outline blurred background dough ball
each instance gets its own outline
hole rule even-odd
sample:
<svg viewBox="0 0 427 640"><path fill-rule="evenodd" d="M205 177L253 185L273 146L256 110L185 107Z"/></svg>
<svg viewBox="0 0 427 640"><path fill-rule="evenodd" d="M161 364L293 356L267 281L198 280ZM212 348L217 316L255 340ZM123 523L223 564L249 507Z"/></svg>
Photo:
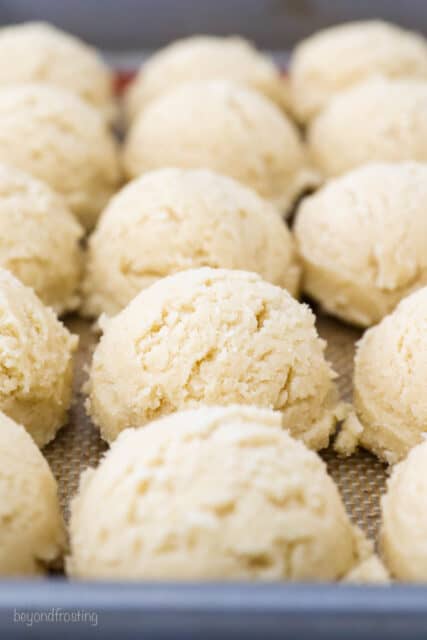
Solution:
<svg viewBox="0 0 427 640"><path fill-rule="evenodd" d="M334 580L343 577L361 559L361 533L351 525L335 484L328 475L323 461L281 428L281 414L252 407L233 406L226 408L213 407L173 414L142 429L130 429L121 434L96 470L90 468L82 475L79 491L71 507L71 556L68 560L68 571L73 577L86 578L179 579Z"/></svg>
<svg viewBox="0 0 427 640"><path fill-rule="evenodd" d="M312 123L309 132L309 147L312 161L326 177L339 175L356 167L371 162L427 161L427 82L392 80L376 78L354 87L336 96Z"/></svg>
<svg viewBox="0 0 427 640"><path fill-rule="evenodd" d="M414 582L427 582L427 507L426 503L427 485L427 442L424 441L412 449L404 460L395 466L388 482L387 491L382 500L382 524L380 538L380 545L385 562L393 577L399 580Z"/></svg>
<svg viewBox="0 0 427 640"><path fill-rule="evenodd" d="M299 209L295 229L299 252L304 264L304 290L332 314L361 326L368 326L377 322L394 308L401 299L414 290L427 284L427 164L405 163L366 165L330 182L315 194L304 199Z"/></svg>
<svg viewBox="0 0 427 640"><path fill-rule="evenodd" d="M300 121L306 123L321 111L336 94L374 75L381 75L392 78L427 80L427 44L424 38L417 34L379 20L348 23L331 27L315 34L298 44L290 61L290 88L293 110Z"/></svg>
<svg viewBox="0 0 427 640"><path fill-rule="evenodd" d="M112 441L124 428L143 425L151 420L178 410L212 404L227 405L239 403L276 409L282 411L284 426L314 449L325 447L335 427L341 407L334 382L335 374L324 356L325 344L316 333L314 316L307 306L299 303L286 291L262 280L257 274L235 270L202 268L181 272L160 280L137 295L125 309L103 325L104 333L95 351L90 372L88 410L104 439Z"/></svg>
<svg viewBox="0 0 427 640"><path fill-rule="evenodd" d="M275 105L257 92L229 82L215 81L183 85L151 102L138 116L129 131L124 150L124 164L128 177L132 178L151 170L164 167L195 168L206 168L234 178L251 187L262 196L271 201L283 212L287 212L299 194L311 185L317 184L317 176L308 167L303 146L295 127Z"/></svg>
<svg viewBox="0 0 427 640"><path fill-rule="evenodd" d="M358 344L355 360L354 387L354 413L347 418L346 428L358 433L358 440L362 446L370 450L388 463L394 463L404 457L412 447L424 439L427 428L427 406L424 388L427 375L427 286L402 300L393 313L387 316L377 325L368 330Z"/></svg>
<svg viewBox="0 0 427 640"><path fill-rule="evenodd" d="M25 284L33 288L42 301L53 308L58 314L77 308L79 301L77 290L81 272L82 260L79 241L84 231L60 199L47 185L15 168L0 163L0 266L10 271Z"/></svg>
<svg viewBox="0 0 427 640"><path fill-rule="evenodd" d="M101 59L97 51L73 36L45 23L31 22L0 28L0 86L4 85L30 82L51 84L69 91L77 95L99 110L110 120L114 115L112 74Z"/></svg>
<svg viewBox="0 0 427 640"><path fill-rule="evenodd" d="M160 278L185 269L204 266L244 269L260 273L265 279L288 289L293 295L297 294L300 273L293 238L277 211L254 192L232 179L204 170L159 169L134 180L114 197L104 212L94 233L90 238L84 291L86 298L84 307L87 314L96 316L103 312L112 315L118 312L141 290Z"/></svg>
<svg viewBox="0 0 427 640"><path fill-rule="evenodd" d="M93 108L76 96L66 91L40 84L29 84L10 87L0 90L0 161L16 166L42 180L59 193L86 228L92 227L98 215L118 185L119 179L119 167L115 142L105 122Z"/></svg>
<svg viewBox="0 0 427 640"><path fill-rule="evenodd" d="M152 100L186 82L205 81L221 79L234 81L260 92L283 108L286 103L286 84L274 62L254 48L252 44L239 37L194 36L174 42L153 55L141 68L126 97L127 116L132 119Z"/></svg>
<svg viewBox="0 0 427 640"><path fill-rule="evenodd" d="M56 481L46 461L30 436L21 425L16 423L0 412L0 576L27 576L42 573L47 566L58 558L65 546L65 530L59 506Z"/></svg>
<svg viewBox="0 0 427 640"><path fill-rule="evenodd" d="M26 287L7 271L0 268L0 409L10 417L24 426L36 442L41 447L53 439L57 431L66 422L68 409L71 401L73 364L72 357L79 341L57 319L55 313L48 307L44 306L31 289Z"/></svg>

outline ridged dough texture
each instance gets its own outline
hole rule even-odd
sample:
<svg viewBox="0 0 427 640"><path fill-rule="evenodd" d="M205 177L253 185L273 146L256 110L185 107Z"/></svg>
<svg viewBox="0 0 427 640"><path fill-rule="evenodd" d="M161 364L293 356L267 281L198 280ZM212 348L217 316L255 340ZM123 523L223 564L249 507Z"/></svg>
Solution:
<svg viewBox="0 0 427 640"><path fill-rule="evenodd" d="M396 579L409 582L427 582L427 509L426 505L427 479L426 471L427 463L427 443L423 442L411 450L406 459L395 466L388 482L387 491L382 500L382 522L380 538L380 547L385 562L391 573Z"/></svg>
<svg viewBox="0 0 427 640"><path fill-rule="evenodd" d="M104 333L94 353L88 387L89 393L88 410L104 439L112 442L124 428L141 426L154 419L178 410L197 407L202 404L213 405L247 404L277 409L283 413L283 425L313 448L319 449L327 445L341 409L334 380L335 374L324 358L325 344L316 333L314 316L307 306L299 303L286 291L264 281L257 274L235 270L202 268L182 272L160 280L140 293L122 312L103 324Z"/></svg>
<svg viewBox="0 0 427 640"><path fill-rule="evenodd" d="M277 211L266 201L233 179L204 170L161 169L144 175L129 184L111 200L89 242L86 277L83 288L85 296L84 312L95 317L104 312L111 316L125 307L136 294L160 278L185 269L204 266L242 269L257 272L268 281L286 288L295 296L298 292L300 271L293 238Z"/></svg>
<svg viewBox="0 0 427 640"><path fill-rule="evenodd" d="M43 573L47 566L57 559L65 548L66 536L58 499L56 481L46 461L32 439L21 425L16 423L0 412L0 576L29 576Z"/></svg>
<svg viewBox="0 0 427 640"><path fill-rule="evenodd" d="M65 202L86 228L91 228L117 186L120 178L116 144L105 122L96 110L76 96L67 91L40 84L27 84L0 89L0 161L17 167L44 181L64 198Z"/></svg>
<svg viewBox="0 0 427 640"><path fill-rule="evenodd" d="M0 267L9 270L26 285L32 287L43 302L52 307L59 314L75 309L79 303L77 291L81 274L82 258L79 242L83 234L83 229L58 196L47 185L15 168L0 164Z"/></svg>
<svg viewBox="0 0 427 640"><path fill-rule="evenodd" d="M129 179L156 168L169 167L210 169L234 178L251 187L286 213L299 194L310 186L317 184L318 176L307 164L305 151L296 128L278 107L259 93L234 83L223 81L213 81L185 84L152 101L138 116L130 129L125 143L123 161Z"/></svg>
<svg viewBox="0 0 427 640"><path fill-rule="evenodd" d="M295 233L304 268L304 290L329 312L344 320L365 327L376 323L393 310L401 299L416 289L427 284L427 164L403 163L399 164L376 164L366 165L328 183L323 189L303 200L298 211Z"/></svg>
<svg viewBox="0 0 427 640"><path fill-rule="evenodd" d="M308 136L308 144L312 162L325 177L337 176L361 165L371 162L397 162L412 161L427 162L427 119L424 115L427 111L427 82L410 81L375 78L337 95L312 123Z"/></svg>
<svg viewBox="0 0 427 640"><path fill-rule="evenodd" d="M249 42L239 37L194 36L174 42L156 53L143 64L135 80L131 85L126 96L126 110L129 118L133 120L149 102L184 83L215 80L230 80L251 88L263 94L282 108L287 104L286 85L274 63L259 51Z"/></svg>
<svg viewBox="0 0 427 640"><path fill-rule="evenodd" d="M25 83L41 83L50 84L67 90L77 95L99 110L109 119L113 117L115 110L113 100L113 83L112 74L102 60L97 51L80 40L46 23L36 22L29 22L24 24L10 26L0 29L0 86Z"/></svg>
<svg viewBox="0 0 427 640"><path fill-rule="evenodd" d="M323 109L335 95L375 75L380 75L391 78L427 80L427 47L426 40L418 34L378 20L344 24L325 29L302 41L295 49L290 61L290 92L293 111L301 122L307 123Z"/></svg>
<svg viewBox="0 0 427 640"><path fill-rule="evenodd" d="M332 580L341 578L360 561L361 533L351 525L336 487L320 458L282 430L280 414L251 407L233 406L226 408L213 407L178 413L151 424L145 429L128 430L121 434L96 470L90 468L82 475L79 492L72 502L70 527L71 555L67 562L69 575L81 578L169 579Z"/></svg>
<svg viewBox="0 0 427 640"><path fill-rule="evenodd" d="M355 421L359 428L358 438L361 444L389 463L394 463L404 457L413 446L422 441L427 430L427 403L423 385L427 375L427 288L424 287L401 301L395 311L365 333L358 345L355 360L354 389L354 405L355 413L348 417L350 429Z"/></svg>
<svg viewBox="0 0 427 640"><path fill-rule="evenodd" d="M48 307L44 306L31 289L26 287L7 271L0 268L0 410L24 426L40 447L52 440L59 428L65 424L71 399L72 388L73 352L77 349L78 338L70 333L57 319L55 313Z"/></svg>

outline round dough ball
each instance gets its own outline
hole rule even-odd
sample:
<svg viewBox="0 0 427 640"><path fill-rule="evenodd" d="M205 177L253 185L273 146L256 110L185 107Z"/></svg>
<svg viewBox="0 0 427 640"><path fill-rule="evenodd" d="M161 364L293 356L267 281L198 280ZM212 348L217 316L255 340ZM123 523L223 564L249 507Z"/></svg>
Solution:
<svg viewBox="0 0 427 640"><path fill-rule="evenodd" d="M42 301L46 304L53 307L58 314L75 309L79 303L77 292L81 271L81 254L79 243L83 230L74 217L68 210L60 198L43 183L15 168L0 164L0 266L10 271L25 284L33 288Z"/></svg>
<svg viewBox="0 0 427 640"><path fill-rule="evenodd" d="M339 175L358 166L372 162L393 162L414 161L427 162L427 82L389 80L377 78L357 86L336 96L314 121L309 131L309 145L312 161L326 177Z"/></svg>
<svg viewBox="0 0 427 640"><path fill-rule="evenodd" d="M47 566L59 557L65 546L65 529L59 505L56 481L46 461L32 439L22 426L16 423L0 411L0 576L19 576L41 574Z"/></svg>
<svg viewBox="0 0 427 640"><path fill-rule="evenodd" d="M385 562L393 577L404 581L421 582L427 582L427 507L426 503L427 483L426 467L427 463L427 442L423 442L412 449L405 460L395 466L388 482L387 493L383 496L381 504L382 510L381 549Z"/></svg>
<svg viewBox="0 0 427 640"><path fill-rule="evenodd" d="M55 313L49 307L45 307L30 288L26 287L6 270L0 269L0 410L24 426L36 442L41 447L53 439L57 431L66 422L68 409L71 402L72 384L72 356L77 347L78 338L70 333L57 319Z"/></svg>
<svg viewBox="0 0 427 640"><path fill-rule="evenodd" d="M96 50L74 37L46 23L30 22L23 24L10 26L0 29L0 86L32 82L50 84L67 90L77 95L99 110L110 120L114 116L112 75L101 59Z"/></svg>
<svg viewBox="0 0 427 640"><path fill-rule="evenodd" d="M381 75L392 78L427 80L427 45L425 39L417 34L379 20L343 24L323 30L304 40L296 48L290 61L290 91L293 110L300 121L304 123L309 121L323 109L336 94L374 75Z"/></svg>
<svg viewBox="0 0 427 640"><path fill-rule="evenodd" d="M235 270L202 268L181 272L158 281L143 291L119 314L103 324L104 333L94 353L89 382L89 413L100 428L102 437L111 442L125 428L139 426L173 411L205 405L227 405L238 403L278 409L283 413L283 425L315 449L326 447L341 410L334 381L335 374L324 357L325 344L316 333L314 316L307 306L299 303L286 291L264 281L257 274Z"/></svg>
<svg viewBox="0 0 427 640"><path fill-rule="evenodd" d="M205 170L161 169L143 176L128 185L110 202L89 242L86 280L83 288L86 298L84 308L85 314L96 316L103 312L113 315L126 306L138 292L162 277L188 268L204 266L244 269L257 272L267 280L288 289L293 295L297 295L300 273L293 238L277 212L270 204L236 181Z"/></svg>
<svg viewBox="0 0 427 640"><path fill-rule="evenodd" d="M304 263L304 290L316 300L329 312L347 321L365 327L378 322L393 309L402 298L416 289L427 284L427 164L408 163L404 164L377 164L367 165L328 183L324 188L303 201L299 209L295 229L299 251Z"/></svg>
<svg viewBox="0 0 427 640"><path fill-rule="evenodd" d="M305 188L317 183L317 176L307 166L304 149L296 128L274 104L256 92L230 82L214 81L205 83L185 84L151 102L139 115L130 130L124 147L124 163L128 176L132 178L153 169L168 167L191 168L207 168L232 177L251 187L262 196L271 201L282 211L287 212L296 198Z"/></svg>
<svg viewBox="0 0 427 640"><path fill-rule="evenodd" d="M65 546L65 530L59 506L56 481L46 461L32 439L21 425L15 423L0 411L0 576L23 576L43 573L45 566L53 562L62 552Z"/></svg>
<svg viewBox="0 0 427 640"><path fill-rule="evenodd" d="M422 441L427 428L427 406L424 386L427 375L427 288L424 287L401 301L395 311L365 333L358 345L355 360L354 389L354 404L355 414L350 416L350 428L356 420L359 427L359 440L362 445L389 463L394 463L403 458L414 445Z"/></svg>
<svg viewBox="0 0 427 640"><path fill-rule="evenodd" d="M343 577L359 560L360 533L352 527L335 484L328 475L323 460L281 429L281 414L251 407L234 406L226 408L213 407L173 414L142 429L130 429L123 432L96 470L90 469L85 472L71 510L71 557L68 562L68 571L73 576L82 578L183 579L252 579L331 580Z"/></svg>
<svg viewBox="0 0 427 640"><path fill-rule="evenodd" d="M42 180L63 196L66 203L87 229L93 226L98 215L118 185L119 179L119 168L115 142L104 121L95 110L76 96L66 91L44 85L29 84L10 87L0 90L0 161L16 166Z"/></svg>
<svg viewBox="0 0 427 640"><path fill-rule="evenodd" d="M218 80L231 80L260 92L283 108L286 103L285 83L274 63L266 56L257 51L251 43L239 37L194 36L174 42L153 55L141 68L126 97L126 105L128 116L132 120L152 100L187 82Z"/></svg>

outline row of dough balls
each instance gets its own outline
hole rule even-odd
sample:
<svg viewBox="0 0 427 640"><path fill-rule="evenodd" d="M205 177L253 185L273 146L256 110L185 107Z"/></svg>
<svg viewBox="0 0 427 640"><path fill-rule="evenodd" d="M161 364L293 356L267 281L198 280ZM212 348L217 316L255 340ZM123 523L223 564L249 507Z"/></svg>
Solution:
<svg viewBox="0 0 427 640"><path fill-rule="evenodd" d="M121 435L96 470L88 469L82 476L78 493L71 505L70 540L71 552L66 562L69 576L84 578L167 579L255 579L387 581L387 572L360 531L350 523L337 489L320 458L282 430L280 415L272 411L235 405L227 408L210 407L175 414L141 429L129 429ZM21 426L0 413L0 492L2 496L0 534L0 575L28 575L40 573L61 557L66 550L65 527L60 512L55 480L45 460L31 438Z"/></svg>
<svg viewBox="0 0 427 640"><path fill-rule="evenodd" d="M325 437L337 399L331 387L331 371L322 355L323 346L314 330L312 313L282 290L246 272L205 269L184 272L162 280L140 294L109 326L96 352L91 373L91 413L95 397L102 403L95 409L111 439L123 431L97 471L86 471L72 507L69 574L79 577L219 578L246 577L256 578L386 580L386 574L363 537L350 525L337 491L319 458L291 435L307 440ZM2 348L7 375L2 377L2 410L25 426L39 445L46 440L45 426L51 421L62 422L71 395L71 356L77 342L33 293L6 271L0 273L3 323ZM7 574L36 573L62 553L65 537L53 478L33 439L2 413L0 489L5 492L2 508L0 571ZM426 579L423 539L417 524L423 521L423 471L427 448L423 443L393 473L388 494L383 500L384 523L381 537L385 558L393 576L413 580ZM419 332L408 336L422 298L427 302L426 288L406 299L395 312L397 328L382 333L398 342L397 354L412 368L420 349ZM266 380L272 370L286 384L272 393L287 404L282 413L231 404L235 398L252 403L245 395L251 384L258 403L266 402L275 379ZM315 406L326 394L322 385L313 387L316 398L304 395L322 371L332 406ZM148 426L146 418L170 413L177 398L181 408L200 406L187 412L176 412ZM204 394L232 405L223 409L203 406ZM181 390L169 378L179 374L182 367L187 377ZM141 361L147 377L149 404L141 384ZM287 354L294 362L285 373L279 367ZM412 524L413 505L418 516L416 529ZM426 331L424 316L418 329ZM115 423L117 417L126 419L126 424ZM223 378L222 367L232 378ZM255 369L254 362L267 366ZM383 344L380 353L389 353Z"/></svg>
<svg viewBox="0 0 427 640"><path fill-rule="evenodd" d="M254 271L270 282L285 288L297 298L301 289L324 307L326 311L348 322L366 327L376 323L393 310L401 299L427 283L427 259L425 249L427 234L427 164L410 162L398 164L374 164L366 165L330 182L314 194L303 199L297 210L293 234L273 206L247 187L230 178L205 170L159 169L131 181L109 201L83 255L80 243L84 230L58 196L40 181L12 167L0 163L0 265L12 272L60 314L80 308L83 315L95 318L104 313L111 316L122 310L138 292L160 278L185 269L207 266Z"/></svg>

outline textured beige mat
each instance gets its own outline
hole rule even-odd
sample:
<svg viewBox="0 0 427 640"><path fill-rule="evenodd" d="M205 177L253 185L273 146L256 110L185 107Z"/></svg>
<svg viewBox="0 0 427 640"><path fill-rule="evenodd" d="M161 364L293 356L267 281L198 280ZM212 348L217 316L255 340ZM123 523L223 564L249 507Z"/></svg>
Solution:
<svg viewBox="0 0 427 640"><path fill-rule="evenodd" d="M77 489L80 472L90 465L96 465L107 447L99 437L97 432L86 415L84 408L84 396L80 390L86 377L85 366L90 360L91 353L96 341L96 336L91 330L89 323L77 318L71 318L66 322L71 331L80 335L80 348L77 356L75 382L75 396L69 423L59 434L55 441L44 450L59 484L61 502L67 518L69 501ZM368 453L362 452L348 459L338 459L330 449L323 453L330 472L338 484L350 515L373 540L376 536L379 512L379 499L384 487L386 477L385 466ZM351 396L351 385L352 363L355 342L360 336L359 332L327 317L321 315L318 320L318 328L321 335L328 343L327 355L339 374L339 386L343 399L349 400Z"/></svg>

